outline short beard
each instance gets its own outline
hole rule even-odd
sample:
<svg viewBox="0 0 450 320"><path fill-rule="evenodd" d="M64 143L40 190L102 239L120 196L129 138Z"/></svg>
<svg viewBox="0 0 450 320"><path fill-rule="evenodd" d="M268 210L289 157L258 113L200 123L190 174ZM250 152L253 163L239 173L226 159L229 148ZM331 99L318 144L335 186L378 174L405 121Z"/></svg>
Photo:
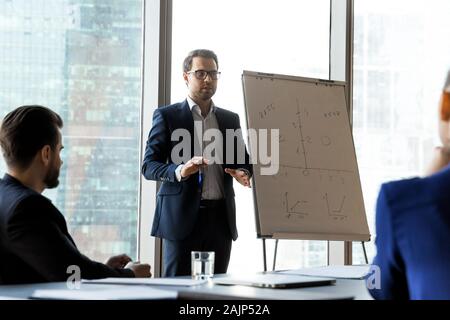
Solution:
<svg viewBox="0 0 450 320"><path fill-rule="evenodd" d="M53 168L55 169L50 170L44 180L44 182L47 188L49 189L56 188L59 184L59 169Z"/></svg>

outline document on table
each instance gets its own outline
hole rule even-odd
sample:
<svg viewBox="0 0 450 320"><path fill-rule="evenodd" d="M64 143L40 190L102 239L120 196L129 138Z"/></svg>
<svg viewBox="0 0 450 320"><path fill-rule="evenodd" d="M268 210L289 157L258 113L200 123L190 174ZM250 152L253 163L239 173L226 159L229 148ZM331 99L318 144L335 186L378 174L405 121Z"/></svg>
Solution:
<svg viewBox="0 0 450 320"><path fill-rule="evenodd" d="M43 289L35 290L30 297L32 299L59 300L156 300L177 299L177 292L173 291L163 290L145 287L123 287L117 288L109 287L111 288L93 289L88 288L82 289Z"/></svg>
<svg viewBox="0 0 450 320"><path fill-rule="evenodd" d="M182 287L191 286L195 286L204 284L208 282L208 280L181 279L175 278L104 278L106 279L88 280L83 280L83 283L88 284L110 284L133 285L143 285L166 286L184 286Z"/></svg>
<svg viewBox="0 0 450 320"><path fill-rule="evenodd" d="M362 279L369 273L371 265L354 265L352 266L329 266L309 268L305 268L296 270L280 271L276 272L279 273L289 275L300 275L320 277L328 277L344 279Z"/></svg>
<svg viewBox="0 0 450 320"><path fill-rule="evenodd" d="M335 280L331 278L302 276L300 275L289 275L276 273L274 274L260 274L244 276L233 276L217 278L213 280L215 284L226 285L239 285L266 288L298 288L318 286L326 286L335 284Z"/></svg>

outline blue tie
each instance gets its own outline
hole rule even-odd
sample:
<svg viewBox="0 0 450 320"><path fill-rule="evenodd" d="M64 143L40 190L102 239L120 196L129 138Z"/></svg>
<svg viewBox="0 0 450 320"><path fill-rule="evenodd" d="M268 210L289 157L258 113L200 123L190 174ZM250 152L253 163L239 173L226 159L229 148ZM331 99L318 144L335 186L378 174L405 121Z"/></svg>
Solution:
<svg viewBox="0 0 450 320"><path fill-rule="evenodd" d="M203 173L200 171L199 170L198 179L199 189L202 190L203 182Z"/></svg>

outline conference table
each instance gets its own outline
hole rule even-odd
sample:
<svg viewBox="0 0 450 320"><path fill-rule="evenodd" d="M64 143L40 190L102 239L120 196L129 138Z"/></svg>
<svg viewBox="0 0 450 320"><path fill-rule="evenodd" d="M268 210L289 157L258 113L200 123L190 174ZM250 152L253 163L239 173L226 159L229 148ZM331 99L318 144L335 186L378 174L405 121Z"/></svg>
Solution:
<svg viewBox="0 0 450 320"><path fill-rule="evenodd" d="M81 299L103 299L101 293L110 293L110 297L106 296L105 300L112 299L117 300L136 299L126 293L140 293L144 295L138 299L167 299L190 300L308 300L368 300L372 299L366 288L366 282L362 280L337 279L334 285L301 288L279 289L261 288L237 285L227 286L215 284L211 281L196 286L158 285L126 285L81 283L78 289ZM58 299L58 294L71 293L66 282L49 283L16 285L0 285L0 300L17 299L29 299L39 290L46 293L54 293L53 299ZM158 296L158 290L167 294ZM65 299L63 294L60 299ZM153 291L157 291L153 296Z"/></svg>

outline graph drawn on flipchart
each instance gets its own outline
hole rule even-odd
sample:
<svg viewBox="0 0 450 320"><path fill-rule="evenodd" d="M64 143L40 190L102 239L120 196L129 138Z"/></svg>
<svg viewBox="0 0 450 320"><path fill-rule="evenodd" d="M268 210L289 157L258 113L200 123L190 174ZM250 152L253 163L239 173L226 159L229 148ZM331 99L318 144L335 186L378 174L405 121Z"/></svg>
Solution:
<svg viewBox="0 0 450 320"><path fill-rule="evenodd" d="M279 129L279 170L276 175L266 176L260 174L262 165L258 164L254 166L254 196L258 234L265 237L294 238L320 240L358 240L365 241L370 238L365 212L356 157L347 110L345 94L345 84L327 82L311 79L244 72L243 79L247 121L248 127L254 129ZM258 143L250 140L249 145Z"/></svg>

